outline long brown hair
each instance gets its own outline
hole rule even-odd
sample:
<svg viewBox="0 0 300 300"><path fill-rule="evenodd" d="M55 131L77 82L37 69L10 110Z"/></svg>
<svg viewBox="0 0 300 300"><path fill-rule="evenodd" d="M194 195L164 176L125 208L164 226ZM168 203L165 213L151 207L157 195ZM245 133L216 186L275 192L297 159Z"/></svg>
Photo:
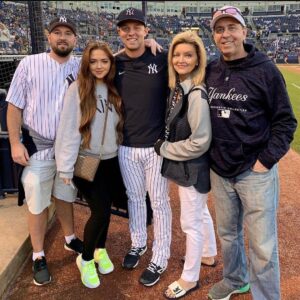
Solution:
<svg viewBox="0 0 300 300"><path fill-rule="evenodd" d="M108 102L113 105L119 117L119 121L117 125L117 142L121 144L123 136L122 133L124 120L123 120L121 99L114 85L115 70L116 70L114 57L112 52L107 43L101 42L91 42L86 47L83 53L78 78L78 82L80 99L81 119L79 130L82 136L83 141L82 144L83 148L90 148L91 132L91 124L96 112L97 105L95 92L96 88L96 79L91 73L89 68L91 51L96 50L101 50L105 52L111 63L110 70L103 80L103 82L107 85L108 93Z"/></svg>

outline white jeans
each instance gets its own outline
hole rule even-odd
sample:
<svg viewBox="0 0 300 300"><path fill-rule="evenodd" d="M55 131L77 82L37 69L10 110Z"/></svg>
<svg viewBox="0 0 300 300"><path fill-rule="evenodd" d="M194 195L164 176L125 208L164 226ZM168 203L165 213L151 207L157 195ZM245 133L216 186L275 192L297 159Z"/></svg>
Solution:
<svg viewBox="0 0 300 300"><path fill-rule="evenodd" d="M146 193L148 191L153 212L154 238L152 250L153 254L151 261L152 262L162 267L166 266L170 255L171 233L171 223L172 219L168 193L168 182L166 178L162 177L161 170L162 158L156 154L153 147L145 148L139 148L119 146L119 159L120 167L128 198L129 224L132 242L132 246L137 247L144 247L147 243L147 227L146 223L147 219L146 202Z"/></svg>
<svg viewBox="0 0 300 300"><path fill-rule="evenodd" d="M204 240L202 253L202 257L213 257L217 255L217 249L215 233L214 228L213 221L208 208L206 204L204 211L203 212Z"/></svg>
<svg viewBox="0 0 300 300"><path fill-rule="evenodd" d="M201 262L201 258L204 253L207 256L212 256L216 255L216 242L212 219L207 207L207 201L208 195L199 193L193 186L187 187L178 186L179 195L181 207L181 215L180 217L181 227L186 236L186 250L185 261L181 278L186 281L191 282L199 281Z"/></svg>

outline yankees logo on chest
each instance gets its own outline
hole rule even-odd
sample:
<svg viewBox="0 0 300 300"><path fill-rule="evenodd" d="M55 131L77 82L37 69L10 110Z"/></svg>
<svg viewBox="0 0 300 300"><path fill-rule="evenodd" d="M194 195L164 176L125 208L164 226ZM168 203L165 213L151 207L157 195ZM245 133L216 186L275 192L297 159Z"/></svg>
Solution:
<svg viewBox="0 0 300 300"><path fill-rule="evenodd" d="M152 63L148 65L148 74L157 74L158 72L157 68L158 66L154 63Z"/></svg>

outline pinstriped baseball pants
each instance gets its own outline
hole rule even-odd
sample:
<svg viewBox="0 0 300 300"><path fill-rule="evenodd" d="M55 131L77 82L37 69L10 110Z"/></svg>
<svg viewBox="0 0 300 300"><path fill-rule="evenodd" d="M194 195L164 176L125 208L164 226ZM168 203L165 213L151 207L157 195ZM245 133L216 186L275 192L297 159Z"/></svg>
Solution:
<svg viewBox="0 0 300 300"><path fill-rule="evenodd" d="M128 200L129 226L131 237L133 247L144 247L147 243L147 227L146 193L148 191L153 212L154 238L152 250L153 252L151 262L163 267L167 265L167 262L170 256L171 228L172 216L168 193L168 182L166 178L162 177L161 170L162 158L156 154L153 147L145 148L140 148L120 146L119 151L119 159L120 167L126 189Z"/></svg>

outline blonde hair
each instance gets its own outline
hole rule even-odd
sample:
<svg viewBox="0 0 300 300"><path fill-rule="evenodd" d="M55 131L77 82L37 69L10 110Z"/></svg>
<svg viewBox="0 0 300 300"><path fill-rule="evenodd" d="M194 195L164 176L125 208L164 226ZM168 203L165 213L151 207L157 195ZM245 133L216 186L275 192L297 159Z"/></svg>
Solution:
<svg viewBox="0 0 300 300"><path fill-rule="evenodd" d="M184 43L194 45L197 55L198 64L195 67L191 74L192 82L193 80L194 85L198 85L203 83L205 76L205 71L207 60L206 52L203 43L201 39L195 32L190 31L186 31L178 34L174 37L171 43L168 54L168 63L169 85L170 89L174 89L176 85L176 72L173 66L172 59L175 47L179 44Z"/></svg>

